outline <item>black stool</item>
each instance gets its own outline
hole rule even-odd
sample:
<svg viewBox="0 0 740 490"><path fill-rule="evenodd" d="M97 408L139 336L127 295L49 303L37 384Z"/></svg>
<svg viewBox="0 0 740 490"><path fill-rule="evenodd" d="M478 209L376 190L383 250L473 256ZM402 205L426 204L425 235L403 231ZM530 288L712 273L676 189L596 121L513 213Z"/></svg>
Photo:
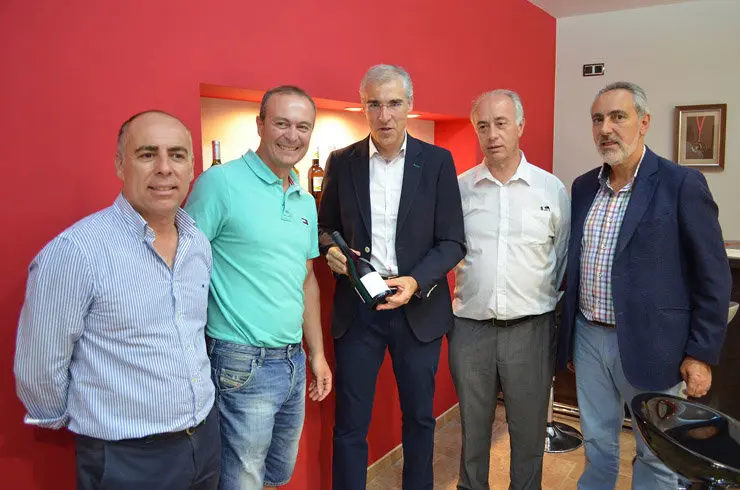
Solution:
<svg viewBox="0 0 740 490"><path fill-rule="evenodd" d="M636 396L631 403L631 408L641 434L646 443L661 461L672 470L686 478L692 482L692 489L711 489L740 488L740 423L720 412L704 405L677 397L656 393L646 393Z"/></svg>

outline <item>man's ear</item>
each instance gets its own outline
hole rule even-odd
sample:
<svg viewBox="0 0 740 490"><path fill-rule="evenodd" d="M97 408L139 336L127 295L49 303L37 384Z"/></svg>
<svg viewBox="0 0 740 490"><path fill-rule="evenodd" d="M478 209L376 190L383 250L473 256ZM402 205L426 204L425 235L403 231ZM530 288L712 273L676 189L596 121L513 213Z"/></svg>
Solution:
<svg viewBox="0 0 740 490"><path fill-rule="evenodd" d="M256 123L259 137L261 138L263 137L264 125L264 120L260 118L259 114L257 117L256 115Z"/></svg>
<svg viewBox="0 0 740 490"><path fill-rule="evenodd" d="M123 180L123 164L124 166L123 158L121 154L117 152L115 156L114 161L116 171L116 175L120 178L119 179Z"/></svg>
<svg viewBox="0 0 740 490"><path fill-rule="evenodd" d="M645 114L640 122L640 135L645 136L650 126L651 119L651 115L649 113Z"/></svg>

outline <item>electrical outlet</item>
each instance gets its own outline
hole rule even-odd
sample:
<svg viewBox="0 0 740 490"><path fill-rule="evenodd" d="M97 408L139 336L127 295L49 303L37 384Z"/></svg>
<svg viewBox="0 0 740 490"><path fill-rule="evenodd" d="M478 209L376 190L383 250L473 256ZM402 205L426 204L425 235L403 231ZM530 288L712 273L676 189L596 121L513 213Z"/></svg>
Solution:
<svg viewBox="0 0 740 490"><path fill-rule="evenodd" d="M595 63L591 64L583 64L583 77L592 76L604 76L605 70L604 63Z"/></svg>

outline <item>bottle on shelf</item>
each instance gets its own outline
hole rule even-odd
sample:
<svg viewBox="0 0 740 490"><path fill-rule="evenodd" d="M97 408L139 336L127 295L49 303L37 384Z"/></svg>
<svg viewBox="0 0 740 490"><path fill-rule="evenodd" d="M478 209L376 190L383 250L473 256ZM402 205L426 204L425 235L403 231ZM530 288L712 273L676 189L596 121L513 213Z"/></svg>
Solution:
<svg viewBox="0 0 740 490"><path fill-rule="evenodd" d="M309 190L316 200L320 202L322 191L322 185L325 172L323 168L320 166L319 159L319 153L318 146L312 160L312 165L309 169L308 174L308 178Z"/></svg>
<svg viewBox="0 0 740 490"><path fill-rule="evenodd" d="M369 261L364 258L359 256L352 251L343 238L340 232L334 231L331 236L335 243L347 259L347 274L352 285L364 304L373 310L380 304L384 303L386 298L393 293L382 278Z"/></svg>
<svg viewBox="0 0 740 490"><path fill-rule="evenodd" d="M212 140L212 152L213 156L211 166L219 165L223 162L221 162L220 147L220 141L218 140Z"/></svg>

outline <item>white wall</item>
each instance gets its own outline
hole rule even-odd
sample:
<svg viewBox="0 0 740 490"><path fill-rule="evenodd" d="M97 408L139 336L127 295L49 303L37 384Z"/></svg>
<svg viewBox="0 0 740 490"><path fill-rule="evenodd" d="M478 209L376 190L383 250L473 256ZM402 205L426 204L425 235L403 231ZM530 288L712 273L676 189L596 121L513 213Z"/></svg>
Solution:
<svg viewBox="0 0 740 490"><path fill-rule="evenodd" d="M221 141L221 161L225 162L238 158L250 149L256 150L259 144L259 137L257 133L256 118L259 111L259 104L248 102L202 97L201 102L202 146L204 170L208 168L212 160L211 140ZM308 188L307 173L317 145L320 153L320 163L323 168L328 156L330 147L341 148L366 137L370 132L363 114L344 111L319 110L311 140L310 148L303 160L297 166L300 173L300 181L304 188ZM417 138L430 143L434 143L434 122L409 119L408 126L409 133Z"/></svg>
<svg viewBox="0 0 740 490"><path fill-rule="evenodd" d="M646 141L649 147L666 158L673 159L674 107L679 105L728 103L725 163L723 172L703 170L720 211L720 219L725 239L740 239L740 219L737 215L740 204L740 78L740 0L697 0L693 2L558 19L557 28L557 46L554 150L554 173L569 187L577 176L599 165L601 160L593 144L589 111L594 97L600 88L613 81L624 80L636 82L646 90L652 115L651 125ZM606 75L597 77L582 77L582 64L605 62Z"/></svg>

